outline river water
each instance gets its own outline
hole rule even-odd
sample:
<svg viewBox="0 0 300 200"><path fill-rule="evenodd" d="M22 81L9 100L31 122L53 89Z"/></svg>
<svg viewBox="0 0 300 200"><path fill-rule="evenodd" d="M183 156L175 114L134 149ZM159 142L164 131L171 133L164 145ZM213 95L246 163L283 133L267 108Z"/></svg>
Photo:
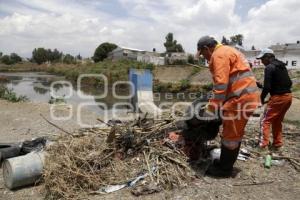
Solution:
<svg viewBox="0 0 300 200"><path fill-rule="evenodd" d="M62 97L67 104L76 105L82 104L90 110L98 114L102 114L104 107L109 110L115 109L128 110L129 98L122 98L129 95L129 89L125 87L119 88L115 88L115 94L119 95L117 96L113 94L113 88L108 88L107 93L104 97L96 98L100 96L104 93L104 89L90 86L82 86L81 88L77 88L77 84L72 83L66 80L63 76L59 76L40 72L19 72L17 73L0 73L0 76L8 78L8 80L5 84L7 88L11 89L18 95L24 95L32 102L41 103L47 103L52 99L58 97ZM164 102L168 102L169 103L182 101L184 102L188 101L189 102L196 98L194 94L187 94L181 93L177 94L165 93L154 93L154 101L157 105Z"/></svg>

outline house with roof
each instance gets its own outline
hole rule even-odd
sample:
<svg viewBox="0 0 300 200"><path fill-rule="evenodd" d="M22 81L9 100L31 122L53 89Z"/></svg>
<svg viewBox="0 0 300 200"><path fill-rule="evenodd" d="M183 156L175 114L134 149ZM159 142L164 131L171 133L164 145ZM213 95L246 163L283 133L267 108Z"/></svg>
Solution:
<svg viewBox="0 0 300 200"><path fill-rule="evenodd" d="M126 47L122 47L118 46L118 47L108 54L108 59L116 60L125 59L133 60L137 60L137 57L139 53L141 54L146 52L146 51L138 49L130 48Z"/></svg>

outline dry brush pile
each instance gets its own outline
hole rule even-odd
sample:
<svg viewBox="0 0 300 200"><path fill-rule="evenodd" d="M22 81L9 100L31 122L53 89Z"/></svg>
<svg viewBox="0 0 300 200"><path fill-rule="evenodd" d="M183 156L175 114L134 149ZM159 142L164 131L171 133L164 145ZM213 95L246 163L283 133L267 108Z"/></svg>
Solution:
<svg viewBox="0 0 300 200"><path fill-rule="evenodd" d="M150 123L141 124L142 121L118 124L104 129L89 129L81 130L79 135L67 136L60 138L58 142L49 147L45 167L44 177L46 194L46 198L51 199L75 199L96 191L103 187L110 185L121 184L133 179L142 174L149 173L142 184L155 184L164 189L170 189L185 186L193 179L192 172L186 161L187 158L181 150L174 145L164 139L169 131L178 129L172 120L164 120L157 123Z"/></svg>

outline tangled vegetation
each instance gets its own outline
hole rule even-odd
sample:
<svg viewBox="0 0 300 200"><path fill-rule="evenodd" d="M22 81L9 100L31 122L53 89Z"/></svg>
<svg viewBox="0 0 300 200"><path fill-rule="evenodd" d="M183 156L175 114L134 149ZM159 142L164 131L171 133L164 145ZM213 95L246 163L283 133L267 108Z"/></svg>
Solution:
<svg viewBox="0 0 300 200"><path fill-rule="evenodd" d="M3 85L0 85L0 98L3 99L7 100L11 102L23 102L28 100L29 99L25 96L21 95L22 96L17 96L15 92L11 89L9 89Z"/></svg>

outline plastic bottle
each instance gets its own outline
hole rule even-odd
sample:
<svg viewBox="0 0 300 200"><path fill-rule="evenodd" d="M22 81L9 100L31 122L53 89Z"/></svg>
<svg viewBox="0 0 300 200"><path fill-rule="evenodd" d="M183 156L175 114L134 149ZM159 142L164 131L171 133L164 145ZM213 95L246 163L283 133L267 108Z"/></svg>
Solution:
<svg viewBox="0 0 300 200"><path fill-rule="evenodd" d="M271 166L272 160L271 155L266 155L265 160L264 166L267 168L270 168Z"/></svg>

